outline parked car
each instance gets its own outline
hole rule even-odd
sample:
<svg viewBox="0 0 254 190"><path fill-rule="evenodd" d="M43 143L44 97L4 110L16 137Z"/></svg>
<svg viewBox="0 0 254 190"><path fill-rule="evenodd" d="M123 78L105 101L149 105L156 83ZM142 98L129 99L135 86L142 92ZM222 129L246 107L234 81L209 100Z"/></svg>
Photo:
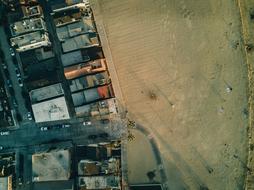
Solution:
<svg viewBox="0 0 254 190"><path fill-rule="evenodd" d="M68 128L72 125L69 124L62 124L61 128Z"/></svg>
<svg viewBox="0 0 254 190"><path fill-rule="evenodd" d="M84 124L82 125L87 126L92 124L92 122L90 121L86 121L82 123Z"/></svg>
<svg viewBox="0 0 254 190"><path fill-rule="evenodd" d="M27 115L28 120L31 120L29 121L33 120L31 112L28 112Z"/></svg>
<svg viewBox="0 0 254 190"><path fill-rule="evenodd" d="M21 79L22 78L18 78L18 82L20 87L23 87L23 83Z"/></svg>
<svg viewBox="0 0 254 190"><path fill-rule="evenodd" d="M5 148L2 146L0 146L0 150L3 150Z"/></svg>
<svg viewBox="0 0 254 190"><path fill-rule="evenodd" d="M48 127L41 127L40 130L43 131L47 131L48 129Z"/></svg>
<svg viewBox="0 0 254 190"><path fill-rule="evenodd" d="M6 136L10 134L10 132L8 131L1 131L0 134L2 136Z"/></svg>
<svg viewBox="0 0 254 190"><path fill-rule="evenodd" d="M16 66L15 70L16 76L19 78L21 75L19 70Z"/></svg>
<svg viewBox="0 0 254 190"><path fill-rule="evenodd" d="M6 80L8 87L10 87L11 89L12 85L12 84L10 80L8 80L10 79Z"/></svg>
<svg viewBox="0 0 254 190"><path fill-rule="evenodd" d="M11 47L10 50L11 56L15 56L15 53L13 49Z"/></svg>

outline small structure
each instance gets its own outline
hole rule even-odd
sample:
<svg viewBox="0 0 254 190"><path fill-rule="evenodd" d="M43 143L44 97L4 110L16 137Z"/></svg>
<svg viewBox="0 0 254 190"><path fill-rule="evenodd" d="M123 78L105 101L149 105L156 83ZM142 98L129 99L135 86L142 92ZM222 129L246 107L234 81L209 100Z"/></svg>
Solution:
<svg viewBox="0 0 254 190"><path fill-rule="evenodd" d="M107 189L111 189L113 188L116 190L120 189L120 177L118 176L108 175L110 176L107 175L103 176L99 176L83 177L79 177L78 182L79 180L79 185L81 190L98 190L103 189L103 190Z"/></svg>
<svg viewBox="0 0 254 190"><path fill-rule="evenodd" d="M69 180L70 176L71 166L71 158L69 150L58 150L60 151L55 151L44 153L36 154L32 155L32 180L33 182L54 181L65 180Z"/></svg>
<svg viewBox="0 0 254 190"><path fill-rule="evenodd" d="M38 5L34 6L30 6L22 5L21 8L23 14L23 18L27 18L38 17L42 16L42 10L40 6Z"/></svg>

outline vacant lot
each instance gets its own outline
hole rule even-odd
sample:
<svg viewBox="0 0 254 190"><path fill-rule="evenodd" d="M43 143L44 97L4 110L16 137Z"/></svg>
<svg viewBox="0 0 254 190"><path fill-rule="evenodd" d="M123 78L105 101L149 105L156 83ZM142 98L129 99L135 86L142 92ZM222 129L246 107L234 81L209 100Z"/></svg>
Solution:
<svg viewBox="0 0 254 190"><path fill-rule="evenodd" d="M247 108L247 78L245 61L242 50L241 29L238 6L235 1L213 0L197 0L193 1L185 0L93 0L95 17L99 23L103 22L106 34L125 103L130 114L137 122L152 132L159 145L168 179L167 183L170 189L199 189L199 187L206 187L210 189L223 190L242 189L245 172L247 120L248 115ZM109 54L105 54L109 59Z"/></svg>

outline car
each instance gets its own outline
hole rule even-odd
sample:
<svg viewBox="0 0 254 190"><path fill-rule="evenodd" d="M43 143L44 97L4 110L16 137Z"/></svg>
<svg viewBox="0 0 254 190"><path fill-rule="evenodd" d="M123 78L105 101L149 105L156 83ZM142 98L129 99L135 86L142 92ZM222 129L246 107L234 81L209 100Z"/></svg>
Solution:
<svg viewBox="0 0 254 190"><path fill-rule="evenodd" d="M18 78L18 82L20 87L23 87L23 83L21 79L22 78Z"/></svg>
<svg viewBox="0 0 254 190"><path fill-rule="evenodd" d="M61 128L68 128L72 125L69 124L62 124Z"/></svg>
<svg viewBox="0 0 254 190"><path fill-rule="evenodd" d="M14 107L18 107L18 105L15 99L13 99L13 105Z"/></svg>
<svg viewBox="0 0 254 190"><path fill-rule="evenodd" d="M10 134L10 132L8 131L1 131L0 134L2 136L6 136Z"/></svg>
<svg viewBox="0 0 254 190"><path fill-rule="evenodd" d="M7 65L4 63L2 63L2 65L3 69L7 69Z"/></svg>
<svg viewBox="0 0 254 190"><path fill-rule="evenodd" d="M19 70L16 66L15 71L16 75L19 79L21 75Z"/></svg>
<svg viewBox="0 0 254 190"><path fill-rule="evenodd" d="M48 129L48 127L41 127L40 130L43 131L47 131Z"/></svg>
<svg viewBox="0 0 254 190"><path fill-rule="evenodd" d="M15 56L15 53L13 49L11 47L10 50L11 56Z"/></svg>
<svg viewBox="0 0 254 190"><path fill-rule="evenodd" d="M31 120L29 121L33 120L31 112L28 112L27 115L28 120Z"/></svg>
<svg viewBox="0 0 254 190"><path fill-rule="evenodd" d="M88 139L95 139L99 136L95 135L90 135L89 134Z"/></svg>
<svg viewBox="0 0 254 190"><path fill-rule="evenodd" d="M10 79L6 80L8 87L10 87L11 89L12 85L12 84L10 80L8 80Z"/></svg>
<svg viewBox="0 0 254 190"><path fill-rule="evenodd" d="M93 123L90 121L84 121L83 124L85 126L91 125Z"/></svg>
<svg viewBox="0 0 254 190"><path fill-rule="evenodd" d="M2 146L0 146L0 150L3 150L5 148Z"/></svg>

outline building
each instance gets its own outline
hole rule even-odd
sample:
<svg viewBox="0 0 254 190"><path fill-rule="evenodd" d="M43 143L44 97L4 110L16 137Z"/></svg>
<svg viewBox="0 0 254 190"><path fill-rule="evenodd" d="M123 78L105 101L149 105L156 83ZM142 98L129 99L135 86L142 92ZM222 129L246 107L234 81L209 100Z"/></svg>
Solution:
<svg viewBox="0 0 254 190"><path fill-rule="evenodd" d="M56 83L58 84L55 84L48 86L32 90L29 92L30 98L32 104L44 101L44 100L48 100L54 98L59 97L64 95L64 92L61 83Z"/></svg>
<svg viewBox="0 0 254 190"><path fill-rule="evenodd" d="M55 84L39 88L32 90L29 92L30 98L32 104L32 108L34 116L36 122L41 122L52 121L69 119L70 118L65 98L64 93L64 91L61 83L56 83L58 84Z"/></svg>
<svg viewBox="0 0 254 190"><path fill-rule="evenodd" d="M33 18L31 19L26 19L18 21L12 24L10 24L10 28L12 36L16 36L27 33L33 32L39 30L44 30L46 29L45 22L40 18Z"/></svg>
<svg viewBox="0 0 254 190"><path fill-rule="evenodd" d="M0 177L0 189L3 190L12 190L13 189L12 186L12 176L7 176L9 177Z"/></svg>
<svg viewBox="0 0 254 190"><path fill-rule="evenodd" d="M21 8L23 16L23 18L27 18L38 17L42 16L42 10L40 6L39 5L31 6L22 5Z"/></svg>
<svg viewBox="0 0 254 190"><path fill-rule="evenodd" d="M110 79L108 74L105 70L105 72L97 73L93 75L82 76L82 77L71 80L70 81L70 88L71 92L74 92L82 90L89 88L92 88L98 86L102 86L106 84L109 84L111 80Z"/></svg>
<svg viewBox="0 0 254 190"><path fill-rule="evenodd" d="M111 84L108 85L100 86L96 88L92 88L88 89L78 92L72 93L72 97L75 108L77 106L79 106L93 102L100 100L101 100L114 97L113 89Z"/></svg>
<svg viewBox="0 0 254 190"><path fill-rule="evenodd" d="M59 40L62 42L63 42L66 40L75 36L82 35L80 34L92 33L96 32L94 23L91 17L83 17L80 21L74 22L67 25L63 25L56 28L56 32Z"/></svg>
<svg viewBox="0 0 254 190"><path fill-rule="evenodd" d="M89 61L91 62L83 63L67 67L64 68L64 72L66 79L72 79L80 77L85 75L92 74L100 72L106 71L107 67L106 66L106 60L104 59L98 59L100 60Z"/></svg>
<svg viewBox="0 0 254 190"><path fill-rule="evenodd" d="M114 98L110 98L112 99L109 99L92 103L86 105L78 106L75 107L75 111L77 116L80 117L84 116L88 117L92 116L93 117L99 116L97 117L102 117L106 115L115 114L117 113L117 110L115 105Z"/></svg>
<svg viewBox="0 0 254 190"><path fill-rule="evenodd" d="M87 53L86 51L76 50L78 51L75 51L64 54L61 55L61 60L64 67L65 67L77 64L77 63L81 63L86 62L90 60L90 58Z"/></svg>
<svg viewBox="0 0 254 190"><path fill-rule="evenodd" d="M119 190L121 189L120 182L120 177L118 176L110 175L106 175L104 176L99 176L83 177L79 177L78 181L79 183L80 190L105 190L112 189Z"/></svg>
<svg viewBox="0 0 254 190"><path fill-rule="evenodd" d="M79 49L92 47L97 46L101 45L100 44L96 33L87 33L89 34L84 34L77 36L75 36L71 38L65 39L64 43L63 41L62 44L62 48L64 53L72 51Z"/></svg>
<svg viewBox="0 0 254 190"><path fill-rule="evenodd" d="M70 176L71 168L71 156L69 150L60 150L58 151L54 151L36 154L32 155L32 181L35 182L56 181L58 181L69 180Z"/></svg>
<svg viewBox="0 0 254 190"><path fill-rule="evenodd" d="M35 190L72 190L74 189L73 180L70 180L66 181L53 181L41 182L33 183L32 185L32 189Z"/></svg>
<svg viewBox="0 0 254 190"><path fill-rule="evenodd" d="M87 9L82 10L84 9L76 8L78 9L68 9L60 12L56 12L52 14L54 23L56 27L58 27L66 25L81 20L84 15L87 16L91 15L90 14L90 11Z"/></svg>
<svg viewBox="0 0 254 190"><path fill-rule="evenodd" d="M162 190L162 188L161 184L138 184L136 185L130 185L129 189L132 190Z"/></svg>
<svg viewBox="0 0 254 190"><path fill-rule="evenodd" d="M51 8L53 11L54 12L65 11L63 10L70 9L81 8L85 9L90 7L89 1L87 0L51 0L52 1L49 1L50 6L51 4Z"/></svg>
<svg viewBox="0 0 254 190"><path fill-rule="evenodd" d="M19 52L21 52L29 50L51 45L51 43L49 40L48 33L46 32L41 31L38 31L30 33L15 37L10 39L11 43L11 47L12 46Z"/></svg>

